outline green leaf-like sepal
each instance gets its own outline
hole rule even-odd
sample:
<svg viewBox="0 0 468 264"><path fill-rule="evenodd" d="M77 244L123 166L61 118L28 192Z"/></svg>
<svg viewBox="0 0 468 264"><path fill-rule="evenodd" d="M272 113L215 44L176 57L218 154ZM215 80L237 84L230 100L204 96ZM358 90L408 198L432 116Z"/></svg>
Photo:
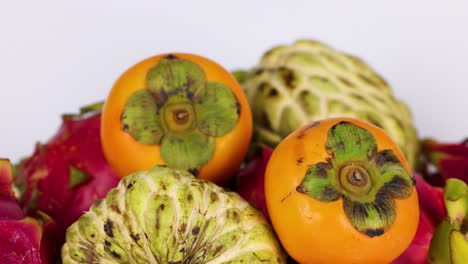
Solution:
<svg viewBox="0 0 468 264"><path fill-rule="evenodd" d="M375 184L377 189L385 190L386 194L388 194L390 198L404 199L409 197L413 189L413 185L412 176L404 167L392 150L387 149L381 151L376 154L374 159L371 160L370 164L370 168L375 169L375 175L379 177Z"/></svg>
<svg viewBox="0 0 468 264"><path fill-rule="evenodd" d="M192 132L184 134L185 135L169 134L163 141L161 147L161 153L164 160L166 162L171 166L176 168L193 171L197 171L201 165L209 161L214 152L215 145L214 138L208 136L197 130L193 130Z"/></svg>
<svg viewBox="0 0 468 264"><path fill-rule="evenodd" d="M372 134L366 130L349 122L341 122L329 129L328 138L326 145L327 152L332 156L335 164L339 166L350 161L367 161L375 155L377 148L377 144Z"/></svg>
<svg viewBox="0 0 468 264"><path fill-rule="evenodd" d="M208 135L215 136L221 136L232 130L235 126L239 116L237 101L231 90L224 84L216 82L209 82L207 88L202 100L199 103L195 104L195 110L199 121L198 126L201 131Z"/></svg>
<svg viewBox="0 0 468 264"><path fill-rule="evenodd" d="M193 95L201 91L205 88L205 74L202 68L197 64L187 60L177 58L174 56L168 56L151 69L146 76L147 88L154 94L157 99L158 104L162 105L167 98L175 95L191 99Z"/></svg>
<svg viewBox="0 0 468 264"><path fill-rule="evenodd" d="M71 166L69 167L70 171L70 176L69 185L69 189L71 189L85 182L92 177L88 174L84 172L73 166Z"/></svg>
<svg viewBox="0 0 468 264"><path fill-rule="evenodd" d="M394 221L396 208L395 202L389 197L384 195L376 197L375 201L371 203L363 203L352 201L345 197L343 203L344 211L354 227L359 231L371 237L382 235L390 224Z"/></svg>
<svg viewBox="0 0 468 264"><path fill-rule="evenodd" d="M331 182L335 180L335 171L332 165L328 163L321 162L314 165L307 170L305 177L301 184L297 187L297 191L308 195L318 200L325 202L329 202L338 200L342 196L340 192L336 189L336 183Z"/></svg>
<svg viewBox="0 0 468 264"><path fill-rule="evenodd" d="M464 219L468 217L468 188L467 184L463 181L459 179L453 178L449 178L446 182L444 189L444 199L447 211L447 215L451 220L453 222L457 222L461 223Z"/></svg>
<svg viewBox="0 0 468 264"><path fill-rule="evenodd" d="M121 117L122 129L131 135L139 142L143 144L159 144L165 133L161 124L160 116L155 97L153 95L148 89L143 89L133 93L127 102L123 113Z"/></svg>

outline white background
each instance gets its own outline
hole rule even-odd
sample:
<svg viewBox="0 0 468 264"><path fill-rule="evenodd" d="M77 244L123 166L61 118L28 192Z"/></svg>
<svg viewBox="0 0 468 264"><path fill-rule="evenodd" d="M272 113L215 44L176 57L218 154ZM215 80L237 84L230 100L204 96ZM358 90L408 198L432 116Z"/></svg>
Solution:
<svg viewBox="0 0 468 264"><path fill-rule="evenodd" d="M104 99L113 83L124 70L140 60L159 53L179 51L197 53L211 58L229 69L252 67L266 49L278 44L288 44L299 38L316 39L329 44L337 49L357 55L369 62L392 86L396 95L410 105L419 133L422 137L435 137L441 140L459 141L468 135L468 2L458 1L285 1L147 1L34 1L0 1L0 155L15 160L30 154L36 141L45 141L55 132L60 123L59 114L66 112L74 112L82 105Z"/></svg>

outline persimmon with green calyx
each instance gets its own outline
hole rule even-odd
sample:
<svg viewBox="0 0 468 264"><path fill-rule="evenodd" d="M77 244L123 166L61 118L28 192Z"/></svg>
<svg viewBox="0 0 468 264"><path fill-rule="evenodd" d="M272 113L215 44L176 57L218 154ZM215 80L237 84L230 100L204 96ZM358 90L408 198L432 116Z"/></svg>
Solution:
<svg viewBox="0 0 468 264"><path fill-rule="evenodd" d="M242 89L234 77L220 65L206 58L194 54L174 53L155 56L138 63L123 73L114 85L106 101L103 112L101 136L106 157L117 174L123 177L135 171L148 169L156 165L167 165L173 168L186 170L202 179L209 180L219 184L226 183L237 171L247 152L252 132L252 116L248 101Z"/></svg>
<svg viewBox="0 0 468 264"><path fill-rule="evenodd" d="M407 162L398 146L384 130L372 124L354 118L332 118L315 122L293 132L280 143L274 151L267 165L265 176L265 195L268 211L274 228L287 252L300 263L389 263L400 255L410 244L417 230L419 219L419 205L413 177Z"/></svg>

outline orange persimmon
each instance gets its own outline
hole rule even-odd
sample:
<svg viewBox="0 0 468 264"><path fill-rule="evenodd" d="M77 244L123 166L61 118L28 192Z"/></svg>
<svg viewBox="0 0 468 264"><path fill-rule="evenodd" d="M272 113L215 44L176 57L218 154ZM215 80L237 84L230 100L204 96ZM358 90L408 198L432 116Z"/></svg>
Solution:
<svg viewBox="0 0 468 264"><path fill-rule="evenodd" d="M389 263L400 255L410 244L417 229L419 218L418 199L411 170L404 156L396 144L381 128L359 120L350 118L332 118L316 122L295 131L282 141L274 151L268 163L265 175L265 194L268 211L274 228L282 244L290 255L300 263Z"/></svg>
<svg viewBox="0 0 468 264"><path fill-rule="evenodd" d="M101 135L103 150L108 161L117 174L122 177L138 170L146 170L158 164L163 164L179 169L184 169L201 178L221 184L226 182L236 173L248 150L252 132L252 116L248 101L241 87L232 74L215 62L199 55L183 53L171 53L158 55L139 62L121 75L112 88L103 106Z"/></svg>

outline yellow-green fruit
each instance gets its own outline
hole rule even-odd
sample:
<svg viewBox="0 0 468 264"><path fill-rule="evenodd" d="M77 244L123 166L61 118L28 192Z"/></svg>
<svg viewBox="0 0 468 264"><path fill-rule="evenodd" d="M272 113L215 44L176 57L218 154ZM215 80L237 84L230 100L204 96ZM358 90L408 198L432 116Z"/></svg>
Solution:
<svg viewBox="0 0 468 264"><path fill-rule="evenodd" d="M388 84L367 64L358 58L335 50L325 44L310 40L299 40L289 46L277 46L266 52L255 67L246 73L242 72L241 82L249 98L254 116L255 135L257 140L270 146L274 146L290 133L308 123L322 119L336 117L355 117L374 124L382 128L393 138L403 151L410 165L414 168L418 151L418 139L410 111L404 103L396 98Z"/></svg>
<svg viewBox="0 0 468 264"><path fill-rule="evenodd" d="M73 263L192 263L208 263L212 264L231 263L286 263L286 257L271 227L264 218L263 214L251 206L236 193L225 190L210 182L198 179L189 173L162 166L156 166L152 170L136 172L122 179L117 188L111 190L104 200L93 205L89 212L85 214L67 230L66 242L62 249L62 260L64 264Z"/></svg>
<svg viewBox="0 0 468 264"><path fill-rule="evenodd" d="M433 264L464 264L468 263L468 186L464 181L450 177L446 182L444 189L444 200L447 211L447 215L440 225L436 229L431 240L428 255L429 262Z"/></svg>

